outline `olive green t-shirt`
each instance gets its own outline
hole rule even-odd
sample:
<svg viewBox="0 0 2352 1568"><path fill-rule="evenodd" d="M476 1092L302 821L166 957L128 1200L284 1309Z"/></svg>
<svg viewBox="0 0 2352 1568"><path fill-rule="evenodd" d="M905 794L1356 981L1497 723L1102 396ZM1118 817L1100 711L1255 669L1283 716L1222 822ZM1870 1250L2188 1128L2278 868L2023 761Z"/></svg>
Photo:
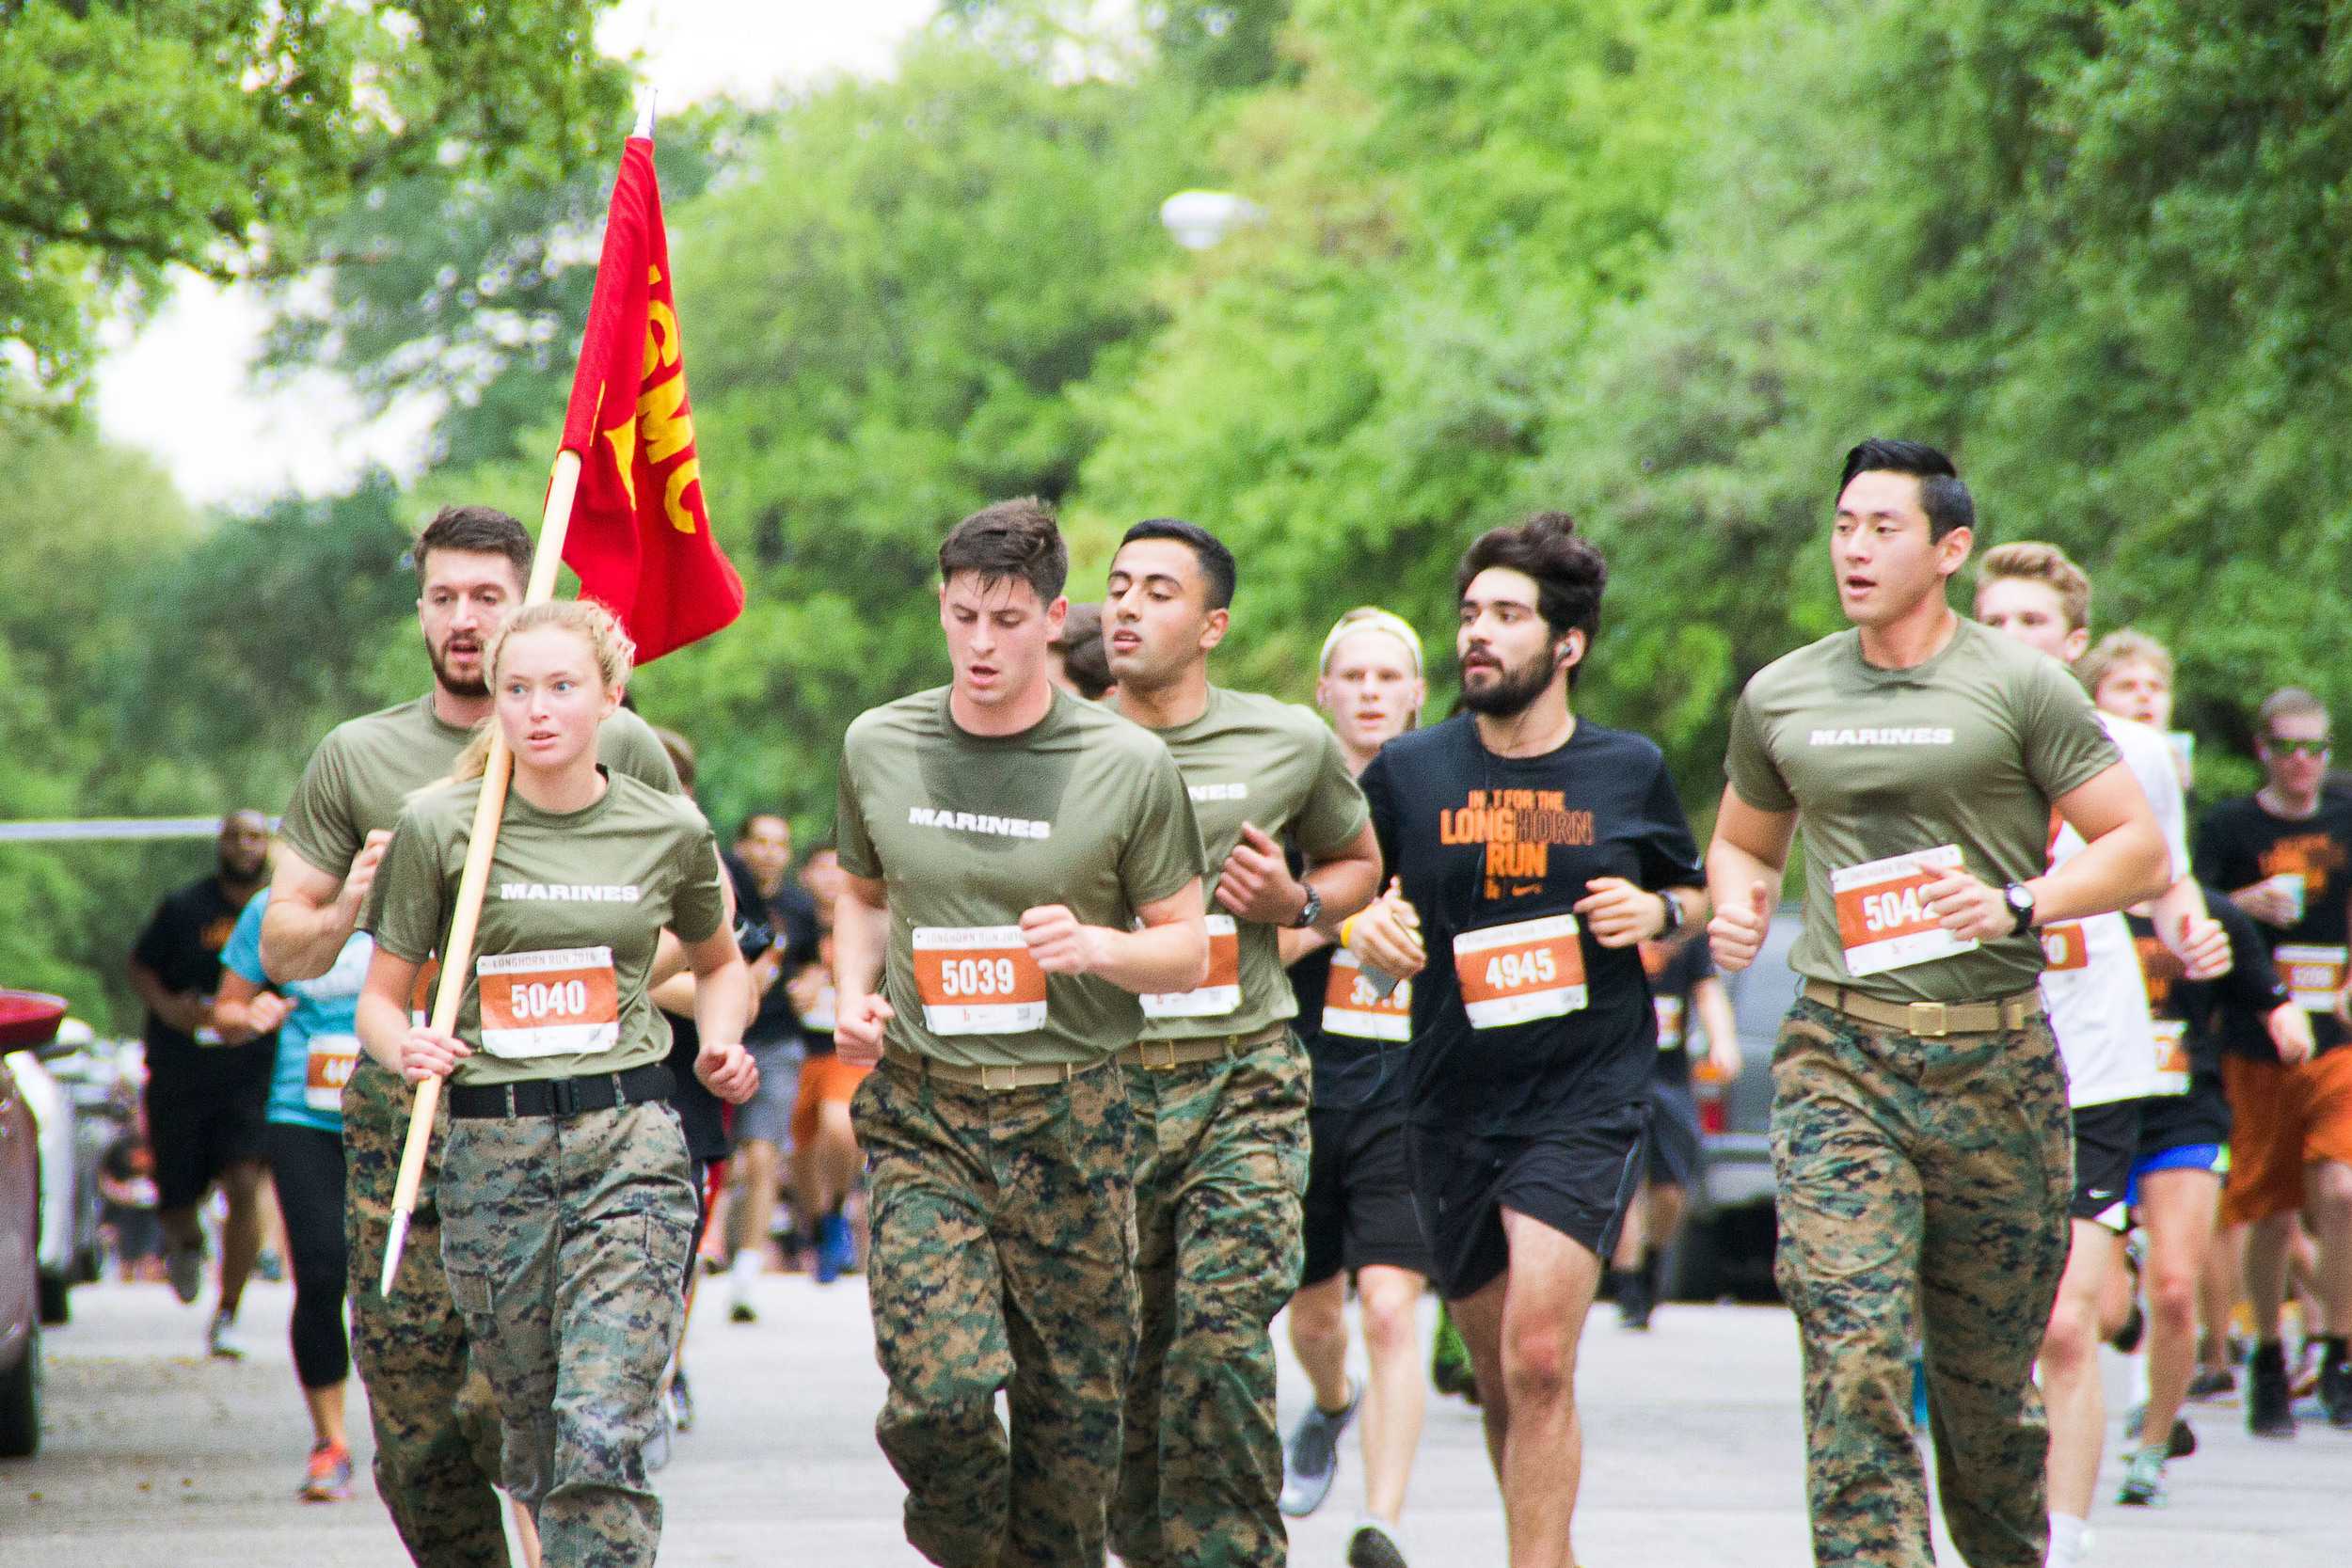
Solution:
<svg viewBox="0 0 2352 1568"><path fill-rule="evenodd" d="M1310 861L1328 857L1348 846L1369 821L1368 808L1333 732L1310 709L1266 697L1212 688L1204 712L1191 722L1153 731L1175 756L1198 819L1212 875L1204 889L1212 928L1213 966L1207 985L1190 993L1144 998L1144 1039L1170 1039L1252 1033L1297 1013L1296 996L1280 961L1278 927L1236 919L1215 900L1215 878L1239 841L1244 822L1254 825L1280 845L1292 837ZM1228 942L1238 947L1238 965L1227 969Z"/></svg>
<svg viewBox="0 0 2352 1568"><path fill-rule="evenodd" d="M609 788L596 802L573 814L548 815L510 792L491 864L476 938L476 960L464 992L455 1033L475 1050L454 1074L458 1083L489 1084L614 1072L663 1059L671 1044L670 1026L646 996L646 981L662 927L691 942L709 937L727 918L724 881L712 832L693 803L608 769ZM388 953L418 963L440 950L453 914L482 782L477 779L423 790L404 807L362 913L361 925Z"/></svg>
<svg viewBox="0 0 2352 1568"><path fill-rule="evenodd" d="M1872 881L1851 869L1914 852L1956 846L1963 867L1996 887L2042 874L2048 865L2054 801L2122 760L2078 682L2049 657L1963 618L1947 647L1919 667L1892 671L1866 663L1855 629L1836 634L1783 657L1754 675L1734 710L1725 767L1731 784L1744 802L1763 812L1799 814L1806 877L1803 931L1790 958L1799 974L1891 1002L1984 1000L2031 990L2044 966L2043 946L2031 933L2020 933L1963 952L1857 974L1849 968L1849 948L1879 947L1882 931L1903 925L1901 878ZM1840 870L1848 872L1847 925L1841 929L1836 886Z"/></svg>
<svg viewBox="0 0 2352 1568"><path fill-rule="evenodd" d="M439 720L430 691L422 697L340 724L318 746L283 816L280 836L308 864L341 878L359 852L369 832L392 828L408 795L447 779L472 731ZM667 753L645 722L630 710L619 709L599 727L599 760L614 773L632 776L668 794L682 793Z"/></svg>
<svg viewBox="0 0 2352 1568"><path fill-rule="evenodd" d="M885 883L891 925L882 990L895 1013L885 1047L961 1066L1094 1063L1135 1040L1142 1023L1137 997L1100 976L1043 975L1027 958L1017 927L1025 910L1060 903L1083 924L1128 930L1142 905L1172 896L1205 870L1199 828L1175 763L1159 738L1108 711L1057 691L1047 716L1025 732L1003 736L974 736L954 723L944 686L866 711L847 731L839 774L838 852L845 872Z"/></svg>

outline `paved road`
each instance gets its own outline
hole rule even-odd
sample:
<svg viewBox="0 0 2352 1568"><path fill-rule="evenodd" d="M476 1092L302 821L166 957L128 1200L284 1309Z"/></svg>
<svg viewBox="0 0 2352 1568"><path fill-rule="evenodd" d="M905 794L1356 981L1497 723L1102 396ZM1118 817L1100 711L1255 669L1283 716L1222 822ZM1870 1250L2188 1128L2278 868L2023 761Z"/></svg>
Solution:
<svg viewBox="0 0 2352 1568"><path fill-rule="evenodd" d="M201 1358L202 1316L156 1285L77 1291L74 1323L49 1338L49 1438L40 1460L0 1465L0 1564L44 1568L356 1568L404 1561L382 1510L365 1485L365 1421L360 1418L361 1495L348 1505L304 1506L291 1500L307 1439L281 1332L289 1297L283 1288L257 1286L245 1311L255 1354L242 1365ZM1581 1372L1590 1454L1579 1518L1580 1556L1595 1568L1800 1567L1805 1562L1793 1329L1775 1308L1665 1307L1648 1337L1621 1334L1607 1307L1597 1313ZM733 1326L707 1302L689 1341L702 1418L660 1480L669 1509L666 1568L813 1562L837 1568L915 1562L898 1532L898 1487L869 1437L882 1389L856 1281L827 1289L782 1275L764 1281L762 1322ZM2352 1434L2311 1428L2293 1445L2251 1443L2233 1404L2197 1414L2203 1451L2173 1467L2175 1504L2160 1513L2099 1509L2095 1562L2145 1568L2343 1568L2352 1527ZM1435 1400L1407 1516L1418 1565L1490 1565L1502 1561L1501 1520L1471 1410ZM1296 1562L1337 1565L1359 1488L1351 1444L1338 1488L1324 1513L1294 1528ZM1286 1423L1305 1394L1287 1368L1282 1390ZM2114 1359L2109 1379L2120 1410L2129 1371Z"/></svg>

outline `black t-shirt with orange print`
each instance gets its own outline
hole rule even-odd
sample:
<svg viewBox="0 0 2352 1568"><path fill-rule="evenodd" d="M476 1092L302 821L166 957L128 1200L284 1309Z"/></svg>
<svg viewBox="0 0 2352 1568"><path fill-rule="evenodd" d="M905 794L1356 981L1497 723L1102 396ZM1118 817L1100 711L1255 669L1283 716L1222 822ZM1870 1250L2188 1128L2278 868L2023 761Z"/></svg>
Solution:
<svg viewBox="0 0 2352 1568"><path fill-rule="evenodd" d="M1651 892L1703 885L1697 848L1658 747L1643 736L1581 721L1566 743L1545 755L1510 759L1486 750L1469 714L1388 742L1360 780L1386 865L1418 912L1429 962L1413 983L1407 1113L1416 1124L1485 1136L1520 1136L1556 1130L1565 1117L1645 1101L1658 1050L1650 988L1636 948L1603 948L1571 913L1594 879L1617 876Z"/></svg>
<svg viewBox="0 0 2352 1568"><path fill-rule="evenodd" d="M2340 983L2352 930L2352 793L2324 791L2313 816L2296 820L2277 816L2254 796L2225 802L2212 810L2201 824L2194 857L2199 878L2209 885L2232 893L2278 875L2300 877L2302 882L2303 918L2286 928L2257 922L2277 968L2300 968L2305 974L2332 962ZM2329 1009L2311 1007L2315 1044L2322 1053L2344 1042L2345 1033Z"/></svg>
<svg viewBox="0 0 2352 1568"><path fill-rule="evenodd" d="M232 896L216 876L206 876L164 898L136 940L133 956L154 974L168 991L213 993L219 985L222 953L235 927L245 900ZM144 1022L145 1059L151 1079L181 1091L249 1092L258 1077L264 1084L277 1047L275 1031L240 1046L227 1046L208 1028L199 1039L179 1030L151 1012Z"/></svg>

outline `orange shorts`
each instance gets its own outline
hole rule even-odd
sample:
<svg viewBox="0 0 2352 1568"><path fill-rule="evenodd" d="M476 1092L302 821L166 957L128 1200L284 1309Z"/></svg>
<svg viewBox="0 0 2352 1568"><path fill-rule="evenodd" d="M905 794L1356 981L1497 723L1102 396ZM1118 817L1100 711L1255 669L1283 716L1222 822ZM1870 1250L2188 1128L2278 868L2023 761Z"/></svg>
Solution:
<svg viewBox="0 0 2352 1568"><path fill-rule="evenodd" d="M2230 1169L2222 1199L2223 1223L2233 1226L2301 1210L2304 1203L2304 1167L2322 1161L2352 1164L2352 1046L2347 1044L2294 1068L2231 1055L2222 1057L2224 1085L2233 1115Z"/></svg>
<svg viewBox="0 0 2352 1568"><path fill-rule="evenodd" d="M797 1097L789 1128L795 1148L804 1147L816 1136L822 1103L848 1103L872 1069L845 1063L835 1053L807 1056L802 1066Z"/></svg>

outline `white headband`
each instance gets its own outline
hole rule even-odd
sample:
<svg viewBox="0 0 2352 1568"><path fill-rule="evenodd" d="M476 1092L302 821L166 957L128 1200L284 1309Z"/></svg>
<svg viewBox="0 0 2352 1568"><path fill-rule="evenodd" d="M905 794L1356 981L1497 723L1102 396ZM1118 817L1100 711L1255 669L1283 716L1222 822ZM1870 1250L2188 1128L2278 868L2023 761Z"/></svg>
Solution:
<svg viewBox="0 0 2352 1568"><path fill-rule="evenodd" d="M1373 630L1386 633L1396 639L1410 655L1415 678L1423 675L1423 656L1421 637L1407 622L1390 611L1375 607L1362 607L1349 611L1335 624L1324 641L1318 662L1318 673L1327 673L1336 646L1346 637L1361 630Z"/></svg>

